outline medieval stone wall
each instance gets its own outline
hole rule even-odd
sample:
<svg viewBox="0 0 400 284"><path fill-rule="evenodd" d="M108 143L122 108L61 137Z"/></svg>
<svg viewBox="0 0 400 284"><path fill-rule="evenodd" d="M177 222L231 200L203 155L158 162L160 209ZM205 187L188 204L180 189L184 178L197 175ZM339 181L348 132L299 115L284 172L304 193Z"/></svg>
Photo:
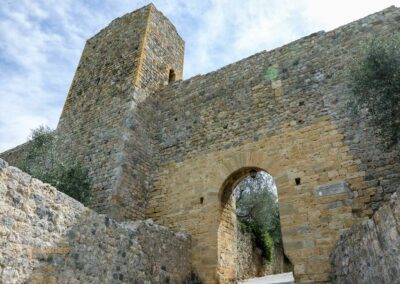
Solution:
<svg viewBox="0 0 400 284"><path fill-rule="evenodd" d="M340 238L333 248L331 256L332 270L332 283L399 283L400 279L400 202L398 195L400 191L392 195L391 200L383 206L374 214L372 218L359 224L353 225L350 229L340 236Z"/></svg>
<svg viewBox="0 0 400 284"><path fill-rule="evenodd" d="M181 80L183 73L184 49L184 42L179 35L171 22L151 4L149 6L150 12L148 22L144 36L145 40L141 50L140 69L135 79L135 86L146 92L151 93L158 90L168 84L170 70L175 71L175 80Z"/></svg>
<svg viewBox="0 0 400 284"><path fill-rule="evenodd" d="M58 131L66 135L60 153L64 159L76 159L82 161L90 170L90 176L92 180L92 189L94 194L93 207L100 212L106 212L111 210L113 192L117 177L118 167L123 141L121 135L125 125L125 117L131 106L133 94L132 81L138 65L139 55L139 48L147 22L146 18L148 13L147 9L142 9L115 20L109 26L87 41L74 77L58 126ZM144 201L141 192L134 193L137 205ZM134 208L138 211L130 215L140 216L140 209ZM141 125L140 128L146 127Z"/></svg>
<svg viewBox="0 0 400 284"><path fill-rule="evenodd" d="M205 75L194 77L167 87L156 94L154 99L160 125L157 129L156 137L160 147L159 163L162 165L171 162L178 162L207 153L223 150L280 134L286 126L299 129L312 125L326 117L339 127L339 131L344 134L344 141L355 160L360 158L361 164L356 166L367 174L366 180L372 185L380 184L381 188L374 199L364 203L375 203L383 200L385 193L390 197L390 184L394 184L399 178L399 168L395 161L396 149L389 153L384 153L373 130L367 125L367 121L351 117L345 107L346 97L349 93L348 86L347 68L352 64L352 59L358 55L363 42L375 35L390 34L398 30L400 23L399 9L392 7L329 32L316 33L271 51L265 51ZM277 76L271 80L275 72Z"/></svg>
<svg viewBox="0 0 400 284"><path fill-rule="evenodd" d="M191 277L191 244L189 235L181 233L175 233L150 221L142 221L118 223L106 216L98 214L47 184L41 182L16 168L8 166L6 162L0 158L0 283L182 283Z"/></svg>
<svg viewBox="0 0 400 284"><path fill-rule="evenodd" d="M26 143L19 145L16 147L8 150L0 154L0 158L1 158L7 161L11 165L16 166L18 165L26 159L26 156L29 152L30 148L30 144L31 143L27 142Z"/></svg>
<svg viewBox="0 0 400 284"><path fill-rule="evenodd" d="M212 283L215 276L211 267L223 265L217 263L220 244L218 238L219 219L215 221L215 216L221 216L220 188L226 178L233 172L243 167L257 167L271 173L277 181L284 245L290 259L294 263L296 278L301 281L328 281L330 272L329 253L340 232L358 220L370 216L392 190L388 185L399 179L400 165L394 159L395 151L386 154L377 146L378 140L365 121L350 117L345 107L345 98L349 93L347 71L352 59L360 50L362 42L375 34L391 34L400 28L400 10L393 7L329 32L319 32L274 50L260 53L211 73L173 84L155 94L154 101L158 126L155 136L159 149L158 161L159 169L155 176L154 188L149 197L147 216L169 227L190 232L195 240L193 259L194 266L204 272L199 274ZM232 270L227 267L225 275L232 275ZM211 252L205 256L204 250ZM296 177L301 184L296 184Z"/></svg>
<svg viewBox="0 0 400 284"><path fill-rule="evenodd" d="M221 203L221 196L233 189L222 186L232 173L251 168L265 170L275 178L278 189L284 248L294 267L296 280L303 282L328 281L330 273L329 254L339 235L353 224L370 216L390 195L399 179L400 164L395 160L396 149L389 153L383 152L373 131L364 119L351 118L345 107L349 81L346 70L360 50L361 43L372 36L395 33L400 27L400 9L392 7L329 32L319 32L276 49L262 52L213 72L165 86L170 69L175 70L178 80L182 74L183 56L183 42L172 25L152 4L114 21L109 26L87 42L69 93L58 128L59 133L66 137L59 153L65 158L82 160L89 168L95 197L92 205L97 211L106 213L118 220L150 218L175 230L183 230L193 235L193 269L205 283L227 283L235 281L235 205L231 202Z"/></svg>
<svg viewBox="0 0 400 284"><path fill-rule="evenodd" d="M182 73L184 44L169 20L164 17L151 3L148 7L148 24L144 32L139 61L140 65L135 76L133 96L124 118L124 126L121 134L122 146L119 153L117 180L112 198L113 207L107 213L120 220L140 218L144 218L147 194L152 185L152 180L156 165L154 159L157 154L154 143L153 131L157 126L158 122L154 118L154 112L153 105L144 102L151 99L152 92L168 83L168 76L171 68L176 72L176 79L179 79Z"/></svg>
<svg viewBox="0 0 400 284"><path fill-rule="evenodd" d="M87 42L75 75L57 130L65 138L59 152L67 158L81 160L89 168L92 181L92 188L95 197L91 206L99 212L106 213L119 220L130 219L143 219L147 192L151 184L154 152L151 131L156 122L152 119L153 111L141 102L151 93L168 81L169 68L173 68L180 77L182 73L183 63L183 42L170 22L152 4L117 19Z"/></svg>

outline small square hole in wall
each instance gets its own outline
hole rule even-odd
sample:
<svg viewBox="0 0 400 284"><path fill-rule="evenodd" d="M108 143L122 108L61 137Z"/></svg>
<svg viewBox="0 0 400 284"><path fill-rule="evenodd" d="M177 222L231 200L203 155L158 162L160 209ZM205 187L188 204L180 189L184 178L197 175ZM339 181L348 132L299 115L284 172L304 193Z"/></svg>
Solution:
<svg viewBox="0 0 400 284"><path fill-rule="evenodd" d="M204 202L204 197L200 197L200 204L203 204Z"/></svg>
<svg viewBox="0 0 400 284"><path fill-rule="evenodd" d="M299 104L299 106L304 106L304 101L300 101Z"/></svg>
<svg viewBox="0 0 400 284"><path fill-rule="evenodd" d="M301 180L298 176L296 179L295 177L295 183L296 185L300 185L301 184Z"/></svg>

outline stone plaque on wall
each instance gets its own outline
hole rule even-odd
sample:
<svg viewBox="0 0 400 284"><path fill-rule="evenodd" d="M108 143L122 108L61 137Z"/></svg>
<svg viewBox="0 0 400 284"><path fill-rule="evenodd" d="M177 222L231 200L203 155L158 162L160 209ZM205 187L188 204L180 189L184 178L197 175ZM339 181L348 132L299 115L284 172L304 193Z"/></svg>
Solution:
<svg viewBox="0 0 400 284"><path fill-rule="evenodd" d="M348 184L347 182L343 181L338 181L340 182L331 183L318 186L315 188L314 193L316 196L320 197L333 195L347 192L349 191Z"/></svg>

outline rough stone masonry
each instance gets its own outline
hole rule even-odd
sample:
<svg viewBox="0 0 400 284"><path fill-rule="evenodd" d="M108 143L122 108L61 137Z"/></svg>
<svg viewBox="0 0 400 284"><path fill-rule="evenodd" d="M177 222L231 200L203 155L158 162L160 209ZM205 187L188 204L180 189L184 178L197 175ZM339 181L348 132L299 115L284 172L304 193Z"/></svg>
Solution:
<svg viewBox="0 0 400 284"><path fill-rule="evenodd" d="M393 194L389 202L384 205L374 214L372 219L368 219L361 223L353 225L350 229L343 234L335 245L331 253L332 271L332 283L363 283L367 284L384 283L400 283L400 197L399 199L400 189L396 193Z"/></svg>
<svg viewBox="0 0 400 284"><path fill-rule="evenodd" d="M108 217L97 213L47 184L45 184L14 167L8 166L6 162L0 158L0 283L8 284L15 283L69 283L183 283L191 278L191 245L190 236L183 233L175 233L150 221L130 221L119 223Z"/></svg>
<svg viewBox="0 0 400 284"><path fill-rule="evenodd" d="M377 138L365 119L356 119L348 115L345 98L349 94L347 68L358 54L363 42L374 35L388 35L400 29L400 9L392 7L328 32L321 31L270 51L264 51L205 75L201 75L182 81L184 43L169 20L151 4L115 20L87 42L66 100L57 130L67 138L60 147L60 159L73 158L81 161L89 168L94 196L92 208L119 221L151 218L157 223L192 235L192 268L204 283L230 283L236 280L236 234L235 205L231 193L234 186L252 170L265 170L275 178L278 190L284 249L294 267L295 279L300 282L329 282L331 269L329 255L339 235L355 223L367 219L389 198L400 178L400 165L395 159L397 148L389 153L381 151ZM23 146L0 155L11 162L18 160L25 150Z"/></svg>

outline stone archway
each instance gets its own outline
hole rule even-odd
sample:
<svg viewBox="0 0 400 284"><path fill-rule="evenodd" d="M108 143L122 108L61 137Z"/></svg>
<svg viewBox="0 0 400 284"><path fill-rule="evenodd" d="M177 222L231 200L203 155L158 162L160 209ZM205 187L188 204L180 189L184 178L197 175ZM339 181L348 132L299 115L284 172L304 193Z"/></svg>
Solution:
<svg viewBox="0 0 400 284"><path fill-rule="evenodd" d="M235 184L249 169L266 169L274 177L279 193L279 202L281 226L285 252L293 264L296 281L328 281L330 272L329 255L331 248L342 228L356 221L352 214L351 202L347 202L352 194L347 182L348 177L357 177L362 174L347 161L352 159L347 154L342 135L328 136L324 134L327 128L336 130L329 120L324 120L308 129L294 129L288 128L280 134L265 140L251 142L232 148L189 157L181 161L172 162L162 165L155 176L154 189L151 193L146 217L152 218L157 222L174 230L189 232L192 236L192 263L194 271L204 283L216 283L233 277L234 271L228 268L231 262L227 253L221 257L221 247L219 241L221 215L221 188L227 183ZM334 165L341 165L339 173L331 177L327 171L335 167ZM327 149L325 140L329 141L331 148ZM311 134L319 138L310 140ZM220 276L223 271L226 277Z"/></svg>
<svg viewBox="0 0 400 284"><path fill-rule="evenodd" d="M251 172L264 171L263 169L255 167L243 167L233 172L223 183L219 191L220 207L220 211L218 233L218 271L217 269L219 283L235 283L237 273L235 260L237 256L236 250L237 246L236 233L237 227L235 199L233 192L236 187L243 179L251 174Z"/></svg>
<svg viewBox="0 0 400 284"><path fill-rule="evenodd" d="M247 251L245 255L241 255L243 252L243 244L239 247L239 235L245 236L242 228L240 229L240 218L237 214L238 204L238 189L240 192L241 200L242 210L246 208L254 201L257 200L257 204L253 204L252 210L259 213L247 217L246 221L243 218L247 215L242 215L242 222L251 222L251 223L261 225L259 216L267 216L264 214L270 214L274 211L260 211L261 207L266 208L271 205L267 192L276 197L275 202L278 202L279 191L276 186L273 176L269 174L267 170L259 167L251 167L247 166L239 169L229 175L222 185L219 192L220 205L220 209L218 233L218 279L220 283L235 283L245 275L254 277L265 276L257 274L269 271L270 274L288 272L293 270L291 261L284 253L284 246L281 244L275 249L272 261L276 258L277 264L266 260L261 255L254 251L254 247L245 246ZM271 226L267 219L263 219L264 225ZM257 195L257 199L247 199L253 197ZM261 178L263 180L262 184L259 183ZM278 226L280 231L280 221Z"/></svg>
<svg viewBox="0 0 400 284"><path fill-rule="evenodd" d="M253 147L257 145L249 144L238 149L221 152L217 154L198 157L179 163L172 163L162 168L156 177L155 187L159 190L153 193L154 203L150 204L151 212L147 214L156 220L155 221L176 230L186 231L190 233L193 241L192 260L194 272L199 275L204 283L229 283L231 279L235 278L232 259L228 253L220 251L225 249L219 240L224 239L228 240L227 245L235 244L232 233L232 228L225 230L226 234L223 238L220 224L224 214L234 214L233 207L228 210L222 210L221 202L224 198L222 193L230 191L253 169L261 170L270 168L268 172L276 178L278 187L288 188L287 170L284 166L286 162L284 157L278 158L266 154L264 147ZM232 195L227 193L226 197Z"/></svg>

